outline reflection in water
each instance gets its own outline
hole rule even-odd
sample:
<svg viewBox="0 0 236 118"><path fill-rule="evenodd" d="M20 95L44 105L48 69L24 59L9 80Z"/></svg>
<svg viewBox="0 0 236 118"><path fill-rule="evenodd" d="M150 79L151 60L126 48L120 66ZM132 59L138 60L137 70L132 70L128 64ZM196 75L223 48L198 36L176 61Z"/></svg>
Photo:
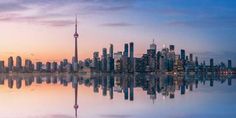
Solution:
<svg viewBox="0 0 236 118"><path fill-rule="evenodd" d="M185 95L188 90L190 92L199 87L199 84L205 85L208 80L209 86L212 87L214 86L215 82L223 83L227 82L227 85L232 86L232 77L224 76L209 76L205 75L183 76L161 75L144 74L130 75L126 74L122 75L102 74L86 76L74 74L61 74L57 75L51 74L44 74L46 75L40 74L36 75L28 74L21 74L17 75L0 75L0 85L4 85L6 79L9 89L12 89L14 86L14 81L17 89L21 89L22 85L22 82L24 82L25 86L29 86L33 83L41 84L44 82L47 84L60 84L64 86L68 86L68 83L72 83L72 87L74 91L74 103L75 117L77 118L78 102L78 85L83 85L88 87L93 86L93 92L98 94L101 90L102 96L108 96L112 100L114 97L114 92L123 94L125 100L134 101L135 97L134 93L136 88L141 88L150 98L154 103L157 98L157 94L162 95L164 99L168 98L173 100L175 98L176 94Z"/></svg>

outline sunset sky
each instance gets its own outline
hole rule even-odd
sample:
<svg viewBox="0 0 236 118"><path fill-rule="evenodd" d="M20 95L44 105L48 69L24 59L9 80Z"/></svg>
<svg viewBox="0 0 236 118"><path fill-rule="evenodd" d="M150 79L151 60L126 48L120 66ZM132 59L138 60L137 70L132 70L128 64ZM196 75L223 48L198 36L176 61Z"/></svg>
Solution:
<svg viewBox="0 0 236 118"><path fill-rule="evenodd" d="M91 56L94 51L101 51L103 47L109 47L110 42L114 44L115 52L119 50L123 50L123 44L127 42L134 42L135 46L135 55L138 56L145 52L154 37L160 51L163 44L167 45L174 44L178 53L181 48L186 49L188 53L191 52L199 56L200 59L208 59L212 57L225 62L229 59L233 59L233 65L236 58L236 52L235 48L236 40L236 0L2 0L0 3L0 59L4 60L10 56L16 57L18 55L24 58L29 58L35 61L58 61L64 58L71 60L74 52L74 40L73 36L74 30L74 22L75 14L77 14L79 23L78 29L79 37L79 59L84 59Z"/></svg>

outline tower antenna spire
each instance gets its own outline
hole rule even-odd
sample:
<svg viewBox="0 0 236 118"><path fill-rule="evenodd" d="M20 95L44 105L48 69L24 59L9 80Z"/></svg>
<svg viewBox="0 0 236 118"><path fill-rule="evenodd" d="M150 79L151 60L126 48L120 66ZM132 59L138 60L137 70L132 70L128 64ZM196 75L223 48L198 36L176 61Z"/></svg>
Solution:
<svg viewBox="0 0 236 118"><path fill-rule="evenodd" d="M75 62L78 63L78 52L77 41L79 36L77 30L77 16L76 14L75 21L75 31L74 35L75 43L75 52L74 56L75 58Z"/></svg>

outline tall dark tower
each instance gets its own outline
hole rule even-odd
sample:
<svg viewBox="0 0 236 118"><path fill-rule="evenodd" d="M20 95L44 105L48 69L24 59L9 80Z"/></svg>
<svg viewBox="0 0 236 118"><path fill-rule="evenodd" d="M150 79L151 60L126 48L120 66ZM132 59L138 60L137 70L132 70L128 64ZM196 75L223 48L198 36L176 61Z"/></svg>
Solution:
<svg viewBox="0 0 236 118"><path fill-rule="evenodd" d="M75 31L74 35L75 41L75 52L74 59L75 57L75 62L78 63L78 51L77 44L77 40L79 36L77 32L77 17L76 15L75 24Z"/></svg>
<svg viewBox="0 0 236 118"><path fill-rule="evenodd" d="M79 106L78 105L78 81L76 75L73 79L73 84L72 82L75 94L75 102L74 106L75 112L75 118L77 118L77 111Z"/></svg>

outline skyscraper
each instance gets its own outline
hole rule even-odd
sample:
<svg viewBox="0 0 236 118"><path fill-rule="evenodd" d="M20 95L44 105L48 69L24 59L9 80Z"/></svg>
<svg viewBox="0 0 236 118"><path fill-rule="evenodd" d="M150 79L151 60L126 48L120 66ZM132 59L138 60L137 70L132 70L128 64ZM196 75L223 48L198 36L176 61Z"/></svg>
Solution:
<svg viewBox="0 0 236 118"><path fill-rule="evenodd" d="M77 40L79 36L77 32L77 17L76 15L75 24L75 31L74 35L75 41L75 53L74 58L75 56L75 62L78 63L78 51L77 44Z"/></svg>
<svg viewBox="0 0 236 118"><path fill-rule="evenodd" d="M134 58L134 43L132 42L130 42L130 58Z"/></svg>
<svg viewBox="0 0 236 118"><path fill-rule="evenodd" d="M210 69L212 73L214 70L214 59L212 57L210 60Z"/></svg>
<svg viewBox="0 0 236 118"><path fill-rule="evenodd" d="M103 51L102 56L102 70L104 73L107 69L107 49L105 48L103 48L102 53Z"/></svg>
<svg viewBox="0 0 236 118"><path fill-rule="evenodd" d="M174 45L170 45L169 48L170 48L170 52L173 52L175 50L175 46Z"/></svg>
<svg viewBox="0 0 236 118"><path fill-rule="evenodd" d="M150 44L150 48L151 50L155 50L155 54L156 53L157 47L154 41L154 38L152 44Z"/></svg>
<svg viewBox="0 0 236 118"><path fill-rule="evenodd" d="M8 67L9 71L13 71L14 66L13 57L9 57L8 60Z"/></svg>
<svg viewBox="0 0 236 118"><path fill-rule="evenodd" d="M4 72L5 64L4 66L4 61L0 61L0 73L3 73Z"/></svg>
<svg viewBox="0 0 236 118"><path fill-rule="evenodd" d="M112 59L113 57L113 44L110 44L109 55Z"/></svg>
<svg viewBox="0 0 236 118"><path fill-rule="evenodd" d="M16 67L17 71L20 71L22 68L22 60L20 56L17 56L16 59Z"/></svg>
<svg viewBox="0 0 236 118"><path fill-rule="evenodd" d="M129 66L129 72L133 73L135 69L134 60L134 43L132 42L130 42L130 56L129 63L130 61Z"/></svg>
<svg viewBox="0 0 236 118"><path fill-rule="evenodd" d="M124 51L123 55L126 57L128 57L128 44L126 42L124 46Z"/></svg>
<svg viewBox="0 0 236 118"><path fill-rule="evenodd" d="M114 70L114 64L113 51L113 44L110 44L109 52L109 56L107 56L107 72L110 72Z"/></svg>
<svg viewBox="0 0 236 118"><path fill-rule="evenodd" d="M93 55L93 65L92 65L95 70L98 71L99 69L99 52L94 52Z"/></svg>
<svg viewBox="0 0 236 118"><path fill-rule="evenodd" d="M232 69L232 61L230 60L228 60L228 69Z"/></svg>
<svg viewBox="0 0 236 118"><path fill-rule="evenodd" d="M189 58L190 58L190 62L193 62L193 55L194 54L190 53Z"/></svg>
<svg viewBox="0 0 236 118"><path fill-rule="evenodd" d="M181 49L181 60L183 60L184 62L185 58L185 50L183 49Z"/></svg>

